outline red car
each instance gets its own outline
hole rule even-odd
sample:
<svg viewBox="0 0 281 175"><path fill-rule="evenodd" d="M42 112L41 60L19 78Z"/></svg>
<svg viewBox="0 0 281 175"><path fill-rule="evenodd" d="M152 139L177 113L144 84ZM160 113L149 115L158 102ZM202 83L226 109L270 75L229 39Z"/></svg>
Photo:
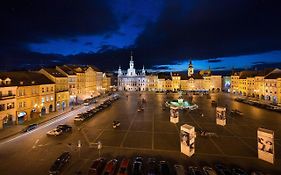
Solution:
<svg viewBox="0 0 281 175"><path fill-rule="evenodd" d="M88 175L101 175L104 168L106 164L106 160L104 158L100 158L95 160L94 161L90 168L88 172Z"/></svg>
<svg viewBox="0 0 281 175"><path fill-rule="evenodd" d="M118 159L113 159L109 161L108 161L104 169L103 175L113 175L116 169L118 161L116 160Z"/></svg>
<svg viewBox="0 0 281 175"><path fill-rule="evenodd" d="M117 175L128 175L128 169L129 163L129 159L125 158L124 158L121 163L120 166L119 170L118 171Z"/></svg>

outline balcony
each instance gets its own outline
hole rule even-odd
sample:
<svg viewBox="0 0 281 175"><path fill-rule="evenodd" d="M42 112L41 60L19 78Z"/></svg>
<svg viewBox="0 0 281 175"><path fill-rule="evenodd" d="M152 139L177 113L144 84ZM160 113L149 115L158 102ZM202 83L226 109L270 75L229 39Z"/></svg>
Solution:
<svg viewBox="0 0 281 175"><path fill-rule="evenodd" d="M0 96L0 100L4 100L11 99L15 98L15 94L9 94L5 95L2 95Z"/></svg>

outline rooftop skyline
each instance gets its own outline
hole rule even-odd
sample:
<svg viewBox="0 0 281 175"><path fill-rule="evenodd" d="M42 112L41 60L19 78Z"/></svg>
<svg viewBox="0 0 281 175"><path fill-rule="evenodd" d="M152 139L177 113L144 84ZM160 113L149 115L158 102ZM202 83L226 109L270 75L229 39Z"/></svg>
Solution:
<svg viewBox="0 0 281 175"><path fill-rule="evenodd" d="M116 71L121 64L122 69L127 69L131 50L134 54L135 67L139 69L144 65L146 69L153 71L181 71L186 70L189 59L192 59L195 69L199 69L228 70L235 68L243 69L248 68L281 67L281 25L279 21L281 17L281 13L279 9L281 2L277 1L249 0L251 1L236 0L224 2L216 0L211 3L205 0L197 1L191 0L187 1L181 0L170 1L160 0L131 1L127 0L115 1L111 0L105 1L58 1L52 2L43 0L39 2L33 0L27 1L7 1L0 7L2 14L2 20L0 48L1 70L5 70L21 68L32 68L38 66L49 66L67 64L93 64L104 70Z"/></svg>

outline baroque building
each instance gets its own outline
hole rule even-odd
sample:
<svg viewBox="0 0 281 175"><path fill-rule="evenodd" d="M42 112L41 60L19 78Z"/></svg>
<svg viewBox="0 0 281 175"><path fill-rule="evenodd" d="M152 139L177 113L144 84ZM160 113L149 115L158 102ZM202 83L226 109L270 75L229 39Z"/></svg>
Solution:
<svg viewBox="0 0 281 175"><path fill-rule="evenodd" d="M133 57L131 54L131 58L127 72L125 73L122 72L121 67L119 67L118 72L118 90L123 91L179 91L177 90L186 91L220 91L222 88L222 76L218 75L212 75L211 69L207 70L201 71L197 73L194 72L194 68L191 59L190 61L186 73L178 72L168 73L148 74L145 73L144 66L141 72L137 75L134 65Z"/></svg>
<svg viewBox="0 0 281 175"><path fill-rule="evenodd" d="M141 73L137 73L135 68L134 67L133 55L131 53L131 59L129 63L129 68L128 68L126 73L123 74L123 73L120 66L119 65L118 74L118 90L123 91L123 90L128 91L145 91L146 89L146 75L144 67L144 65Z"/></svg>

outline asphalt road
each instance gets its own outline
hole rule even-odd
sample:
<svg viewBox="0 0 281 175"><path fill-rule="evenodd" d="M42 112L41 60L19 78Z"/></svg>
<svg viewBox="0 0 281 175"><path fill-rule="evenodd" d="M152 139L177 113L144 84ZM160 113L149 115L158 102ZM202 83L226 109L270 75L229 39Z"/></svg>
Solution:
<svg viewBox="0 0 281 175"><path fill-rule="evenodd" d="M110 107L101 112L97 113L93 118L81 124L75 124L72 119L82 111L86 111L90 107L84 107L68 113L41 126L37 129L29 133L12 138L0 143L0 174L28 174L33 175L47 174L50 167L56 158L64 151L69 151L73 154L71 161L64 170L62 174L74 174L78 171L86 174L93 160L100 156L110 159L114 157L120 158L125 157L133 158L138 155L145 157L155 157L159 160L168 160L170 164L179 163L186 167L191 165L198 166L208 165L212 166L217 162L223 162L231 167L236 166L242 167L248 171L255 169L274 174L281 174L281 115L278 113L258 108L241 103L232 100L233 96L229 94L212 94L210 100L203 96L194 96L193 102L199 105L199 109L195 111L182 111L180 114L180 122L176 124L169 123L169 110L162 110L163 103L168 99L176 99L179 94L159 94L147 92L140 96L139 93L127 93L128 98L124 95ZM199 129L214 132L219 136L214 138L197 137L195 147L195 155L190 158L180 153L179 132L179 127L185 123L192 125ZM258 127L264 127L275 131L275 165L257 159L256 142L256 133ZM227 104L228 109L238 109L244 113L244 116L239 116L232 118L228 118L226 127L218 126L215 123L215 108L211 106L211 100L217 100L221 106ZM46 132L54 128L59 124L66 124L73 125L73 132L55 137L50 137L46 136ZM147 101L144 112L137 112L137 107L141 98L145 98ZM118 129L112 129L112 120L118 120L122 123ZM99 153L96 142L102 141L103 147ZM83 145L79 150L77 146L79 139ZM199 114L204 113L204 118Z"/></svg>

